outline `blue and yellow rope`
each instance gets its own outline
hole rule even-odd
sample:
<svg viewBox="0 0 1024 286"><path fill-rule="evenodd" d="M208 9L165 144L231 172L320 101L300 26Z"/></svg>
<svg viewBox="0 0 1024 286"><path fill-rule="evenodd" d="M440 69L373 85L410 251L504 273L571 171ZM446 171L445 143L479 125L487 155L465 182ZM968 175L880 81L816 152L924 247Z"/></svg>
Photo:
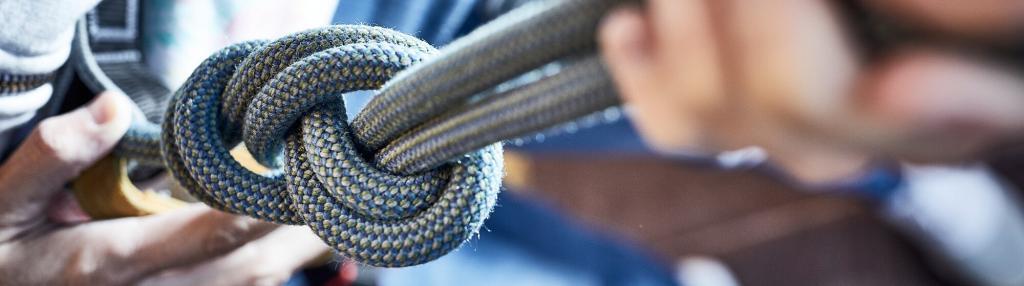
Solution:
<svg viewBox="0 0 1024 286"><path fill-rule="evenodd" d="M143 163L164 165L185 190L204 203L225 211L283 224L305 224L342 255L370 265L396 267L425 263L449 252L474 236L495 205L503 173L500 141L547 129L584 115L616 105L617 100L600 60L593 54L594 30L601 15L614 1L543 1L496 20L440 51L415 38L384 28L364 26L334 26L302 32L274 41L250 41L226 47L205 60L174 95L161 126L137 121L115 151L121 156ZM513 88L495 91L494 87L554 61L564 66L559 73ZM349 124L342 94L359 90L380 90L363 111ZM243 142L257 161L276 170L266 175L250 171L232 158L228 150Z"/></svg>

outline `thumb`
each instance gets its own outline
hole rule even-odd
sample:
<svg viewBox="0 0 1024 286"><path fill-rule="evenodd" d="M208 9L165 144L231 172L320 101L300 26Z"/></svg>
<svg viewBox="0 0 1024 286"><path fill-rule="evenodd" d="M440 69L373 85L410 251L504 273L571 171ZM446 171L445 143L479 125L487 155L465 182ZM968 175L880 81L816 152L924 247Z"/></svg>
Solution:
<svg viewBox="0 0 1024 286"><path fill-rule="evenodd" d="M682 148L700 147L702 123L698 121L697 115L708 111L720 96L720 74L711 28L707 22L707 8L697 1L680 1L666 0L653 2L646 8L625 6L614 11L606 17L600 27L599 40L601 52L622 99L631 109L630 118L648 145L659 151L674 152Z"/></svg>
<svg viewBox="0 0 1024 286"><path fill-rule="evenodd" d="M8 218L17 217L21 214L29 216L38 216L54 195L64 184L110 151L127 130L131 120L131 101L120 93L104 92L86 106L65 114L43 120L0 169L0 217Z"/></svg>

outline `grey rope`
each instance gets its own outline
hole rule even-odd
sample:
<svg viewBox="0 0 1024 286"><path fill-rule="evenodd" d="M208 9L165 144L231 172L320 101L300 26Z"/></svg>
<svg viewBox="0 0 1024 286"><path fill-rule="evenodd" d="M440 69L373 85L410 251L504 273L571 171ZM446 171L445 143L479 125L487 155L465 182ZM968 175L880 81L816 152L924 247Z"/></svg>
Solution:
<svg viewBox="0 0 1024 286"><path fill-rule="evenodd" d="M603 13L618 1L545 1L525 6L482 27L439 51L412 37L386 29L366 26L335 26L303 32L271 42L253 41L229 46L205 60L175 94L161 125L137 121L116 149L117 154L148 164L163 164L184 188L204 203L221 210L278 223L307 225L339 253L369 265L399 267L423 263L444 255L475 235L495 204L503 173L500 141L547 129L619 103L600 59L594 55L594 30ZM352 90L380 90L350 126L341 95ZM256 174L232 159L227 150L242 141L258 161L276 169L270 174ZM501 92L493 88L555 61L565 66L557 73Z"/></svg>

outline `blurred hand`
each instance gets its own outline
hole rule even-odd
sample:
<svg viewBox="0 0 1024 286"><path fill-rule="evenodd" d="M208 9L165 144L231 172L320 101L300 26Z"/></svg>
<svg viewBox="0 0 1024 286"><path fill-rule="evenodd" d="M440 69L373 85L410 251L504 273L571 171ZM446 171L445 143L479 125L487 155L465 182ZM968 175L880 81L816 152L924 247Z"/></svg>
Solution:
<svg viewBox="0 0 1024 286"><path fill-rule="evenodd" d="M280 284L305 262L321 254L326 249L308 230L297 228L275 229L275 225L196 206L156 216L88 222L64 187L67 182L107 153L125 133L130 122L131 102L121 94L104 93L87 106L64 115L45 119L0 169L0 278L1 285L120 285L144 282L154 285L178 284L185 285L227 285Z"/></svg>
<svg viewBox="0 0 1024 286"><path fill-rule="evenodd" d="M870 65L860 57L830 1L808 0L752 1L731 0L648 0L646 6L621 8L604 19L600 37L602 52L624 100L629 103L635 125L650 146L663 151L693 150L718 151L759 145L768 152L770 160L806 182L821 182L839 179L860 171L872 157L882 156L929 161L947 161L974 158L993 144L1024 132L1024 83L1021 76L999 65L938 47L924 46L905 47ZM994 0L959 2L908 0L872 0L867 3L872 9L940 32L982 40L997 41L1024 29L1024 3L1012 0Z"/></svg>
<svg viewBox="0 0 1024 286"><path fill-rule="evenodd" d="M244 245L219 258L175 269L171 269L142 281L139 285L147 286L176 285L259 285L274 286L283 285L294 272L331 250L305 226L282 226L264 237Z"/></svg>

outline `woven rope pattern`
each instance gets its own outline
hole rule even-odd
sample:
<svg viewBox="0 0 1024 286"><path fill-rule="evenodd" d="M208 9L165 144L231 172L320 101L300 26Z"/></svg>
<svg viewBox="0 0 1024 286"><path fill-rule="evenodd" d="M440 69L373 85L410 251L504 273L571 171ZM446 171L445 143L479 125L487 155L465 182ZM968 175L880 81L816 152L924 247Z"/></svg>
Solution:
<svg viewBox="0 0 1024 286"><path fill-rule="evenodd" d="M115 151L143 163L162 164L191 195L214 208L278 223L307 225L342 255L370 265L397 267L424 263L446 254L474 236L494 206L502 178L501 141L549 128L619 103L600 59L593 54L594 30L601 16L616 0L541 1L504 16L439 51L417 39L388 29L363 26L334 26L302 32L272 42L254 41L229 46L206 59L175 94L161 125L137 121ZM526 85L499 91L493 87L557 60L564 65L561 72ZM342 94L351 90L379 90L377 95L349 126ZM232 158L227 150L242 141L258 161L276 170L269 174L254 174Z"/></svg>
<svg viewBox="0 0 1024 286"><path fill-rule="evenodd" d="M28 91L39 87L51 81L55 78L55 73L29 74L13 74L2 72L0 72L0 96Z"/></svg>
<svg viewBox="0 0 1024 286"><path fill-rule="evenodd" d="M381 28L344 26L312 31L272 43L252 42L231 46L212 56L196 70L186 85L175 94L173 111L168 113L163 128L163 155L175 178L201 200L223 210L279 223L306 224L339 252L364 263L383 266L407 266L431 260L457 247L475 233L494 205L499 188L502 169L499 146L495 145L467 155L451 164L416 175L399 175L380 170L362 157L348 126L341 94L348 91L378 88L398 71L420 60L430 48L413 38ZM268 175L256 174L244 168L228 154L229 146L238 143L239 129L252 140L246 145L272 149L288 137L287 160L282 172ZM222 102L250 102L244 110L245 124L232 125ZM303 51L277 52L278 47L307 42L309 38L330 39ZM259 90L249 88L245 94L232 87L258 84ZM296 122L299 130L287 133Z"/></svg>
<svg viewBox="0 0 1024 286"><path fill-rule="evenodd" d="M358 26L335 26L300 33L272 42L256 41L233 45L211 56L176 93L161 126L138 121L115 151L143 163L165 165L182 186L205 203L219 209L279 223L306 224L338 252L363 263L379 266L407 266L429 261L450 252L475 234L495 203L502 172L500 141L543 131L619 104L606 69L594 52L596 25L613 5L640 0L550 0L531 3L485 25L439 51L414 38L386 29ZM277 169L271 174L253 174L231 158L227 148L243 141L259 162ZM349 90L380 90L349 126L341 94ZM512 88L497 88L553 62L561 66L560 71Z"/></svg>

